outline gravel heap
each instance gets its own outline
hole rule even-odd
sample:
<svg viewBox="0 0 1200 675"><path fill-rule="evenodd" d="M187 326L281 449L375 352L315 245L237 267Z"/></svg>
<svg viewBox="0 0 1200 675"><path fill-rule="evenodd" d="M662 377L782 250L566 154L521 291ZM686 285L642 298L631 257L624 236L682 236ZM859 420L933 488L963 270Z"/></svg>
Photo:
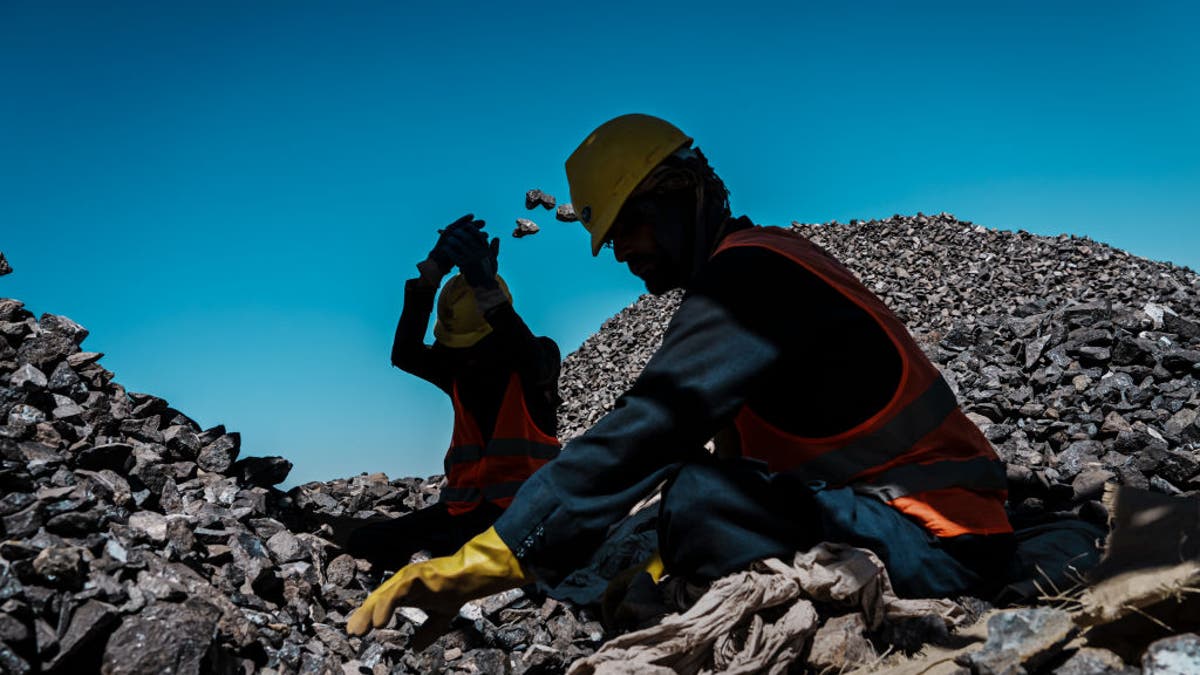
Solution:
<svg viewBox="0 0 1200 675"><path fill-rule="evenodd" d="M422 654L406 647L424 616L412 611L364 640L345 636L345 618L378 583L382 572L344 554L329 539L328 519L357 514L401 514L431 504L440 489L440 478L392 480L379 473L297 487L286 494L273 487L284 480L293 465L282 457L239 457L240 437L218 426L205 430L161 398L126 391L99 362L102 354L80 350L88 331L66 317L44 314L37 320L17 300L0 300L0 562L0 672L127 673L344 672L436 672L468 650L470 664L483 671L560 671L572 661L593 651L603 637L600 625L552 600L529 600L519 590L469 606L461 628Z"/></svg>
<svg viewBox="0 0 1200 675"><path fill-rule="evenodd" d="M205 429L158 397L127 392L99 362L101 354L81 350L88 331L64 316L33 316L15 300L0 300L0 668L4 672L515 672L557 672L598 647L606 634L590 612L516 590L466 606L453 631L422 652L409 647L423 615L402 611L390 627L360 639L344 635L345 618L380 580L380 572L342 553L324 522L334 518L410 512L436 500L441 477L394 479L376 473L278 491L291 465L280 457L239 457L240 437L220 426ZM1018 511L1101 508L1096 500L1107 481L1194 496L1200 486L1200 277L1186 269L1138 258L1091 240L986 230L944 214L838 224L794 226L846 263L903 318L957 391L964 407L1008 462ZM564 362L560 435L569 440L590 426L631 383L659 343L679 295L641 299L615 316ZM871 636L879 653L889 648L887 636Z"/></svg>

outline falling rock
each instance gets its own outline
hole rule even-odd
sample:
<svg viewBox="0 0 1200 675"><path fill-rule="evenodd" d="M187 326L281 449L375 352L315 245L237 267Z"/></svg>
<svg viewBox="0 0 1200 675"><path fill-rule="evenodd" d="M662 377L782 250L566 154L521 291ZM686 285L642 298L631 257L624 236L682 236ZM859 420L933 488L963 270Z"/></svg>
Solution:
<svg viewBox="0 0 1200 675"><path fill-rule="evenodd" d="M1142 675L1194 675L1200 672L1200 636L1194 633L1187 633L1162 639L1151 644L1142 658Z"/></svg>
<svg viewBox="0 0 1200 675"><path fill-rule="evenodd" d="M556 210L555 219L562 222L577 222L578 218L571 203L565 203L559 205Z"/></svg>
<svg viewBox="0 0 1200 675"><path fill-rule="evenodd" d="M539 226L531 220L523 218L517 218L516 221L517 226L511 235L515 238L521 238L538 233L540 230Z"/></svg>
<svg viewBox="0 0 1200 675"><path fill-rule="evenodd" d="M528 190L525 196L525 209L533 209L540 205L547 210L555 208L556 203L556 198L538 189Z"/></svg>
<svg viewBox="0 0 1200 675"><path fill-rule="evenodd" d="M177 675L200 675L205 658L212 645L221 611L215 606L197 598L192 598L183 603L156 603L139 614L127 617L110 638L104 652L101 673L105 675L131 675L147 673L171 673Z"/></svg>
<svg viewBox="0 0 1200 675"><path fill-rule="evenodd" d="M830 618L818 629L813 638L807 664L816 671L827 672L848 672L856 666L872 662L877 656L871 643L865 636L867 625L860 612L842 616Z"/></svg>
<svg viewBox="0 0 1200 675"><path fill-rule="evenodd" d="M2 252L0 252L0 276L4 276L9 274L14 271Z"/></svg>

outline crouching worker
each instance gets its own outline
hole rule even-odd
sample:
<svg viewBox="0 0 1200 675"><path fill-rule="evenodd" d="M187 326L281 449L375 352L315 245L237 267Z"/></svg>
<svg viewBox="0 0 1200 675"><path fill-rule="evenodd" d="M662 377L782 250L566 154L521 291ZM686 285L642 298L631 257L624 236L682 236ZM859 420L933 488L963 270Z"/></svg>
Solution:
<svg viewBox="0 0 1200 675"><path fill-rule="evenodd" d="M490 240L480 229L484 224L468 214L445 229L427 259L416 265L421 276L406 283L404 304L391 355L392 364L437 386L452 399L455 426L444 464L447 482L436 504L390 521L372 523L351 532L346 547L352 555L369 560L376 569L399 569L420 549L439 557L454 551L473 536L489 527L510 503L520 486L540 467L559 453L556 435L560 351L551 338L534 336L515 310L506 284L496 273L499 239ZM433 346L423 343L438 286L454 265L460 270L438 294Z"/></svg>
<svg viewBox="0 0 1200 675"><path fill-rule="evenodd" d="M396 606L418 606L445 616L463 601L528 583L533 575L550 584L585 561L614 523L665 480L658 521L659 557L666 572L699 582L712 581L766 557L790 560L794 553L826 540L871 549L887 567L896 592L906 597L951 597L963 594L992 594L1003 584L1014 549L1014 533L1005 513L1006 470L982 434L962 412L951 389L894 313L835 258L794 231L758 225L730 214L726 189L690 138L663 119L629 114L607 122L587 137L565 164L573 205L589 233L593 256L606 247L656 295L678 287L687 291L654 356L615 408L530 479L495 524L450 556L408 566L371 595L347 623L353 634L386 624ZM710 438L717 438L717 456L702 449Z"/></svg>

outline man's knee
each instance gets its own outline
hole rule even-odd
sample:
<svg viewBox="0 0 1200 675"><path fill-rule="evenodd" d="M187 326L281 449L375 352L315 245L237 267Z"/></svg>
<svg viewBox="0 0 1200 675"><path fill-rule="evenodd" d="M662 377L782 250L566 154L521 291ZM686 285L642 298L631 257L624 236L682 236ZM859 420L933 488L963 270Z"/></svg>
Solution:
<svg viewBox="0 0 1200 675"><path fill-rule="evenodd" d="M767 476L750 463L716 461L684 465L664 490L659 523L660 549L669 572L704 578L714 578L741 567L752 560L786 554L794 549L796 509L781 503Z"/></svg>

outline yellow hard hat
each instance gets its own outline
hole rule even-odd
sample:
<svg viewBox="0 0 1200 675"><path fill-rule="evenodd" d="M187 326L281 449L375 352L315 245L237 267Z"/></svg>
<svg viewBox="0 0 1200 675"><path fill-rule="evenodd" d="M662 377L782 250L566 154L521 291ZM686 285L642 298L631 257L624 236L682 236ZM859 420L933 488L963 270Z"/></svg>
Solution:
<svg viewBox="0 0 1200 675"><path fill-rule="evenodd" d="M591 133L565 162L572 204L579 219L590 233L593 256L597 255L618 213L635 188L665 159L682 148L689 147L693 139L665 120L644 114L627 114L608 121Z"/></svg>
<svg viewBox="0 0 1200 675"><path fill-rule="evenodd" d="M437 318L434 328L434 334L437 342L447 347L456 348L464 348L472 346L492 331L492 327L487 323L478 307L473 290L462 275L458 274L451 278L442 289L437 299ZM512 296L504 280L497 274L496 279L500 288L511 303Z"/></svg>

